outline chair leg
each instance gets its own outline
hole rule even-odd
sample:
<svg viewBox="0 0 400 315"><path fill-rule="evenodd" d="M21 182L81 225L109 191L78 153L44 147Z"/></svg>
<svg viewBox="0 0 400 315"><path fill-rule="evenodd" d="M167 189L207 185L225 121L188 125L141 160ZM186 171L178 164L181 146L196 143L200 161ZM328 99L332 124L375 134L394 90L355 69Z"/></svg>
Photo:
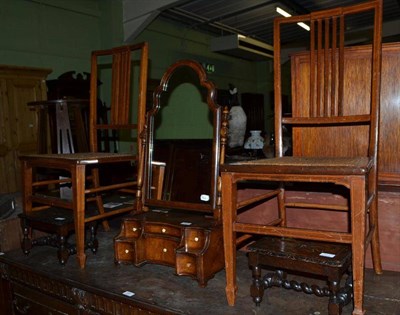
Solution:
<svg viewBox="0 0 400 315"><path fill-rule="evenodd" d="M96 197L95 198L97 207L100 214L104 214L105 212L103 204L103 198L102 198L100 193L96 193ZM98 169L93 169L92 172L92 179L94 187L100 187L99 173ZM105 231L110 231L110 227L108 221L103 219L102 224Z"/></svg>
<svg viewBox="0 0 400 315"><path fill-rule="evenodd" d="M285 195L285 188L283 182L282 184L281 182L279 190L280 190L277 201L278 199L279 216L281 220L280 226L286 226L287 221L286 214Z"/></svg>
<svg viewBox="0 0 400 315"><path fill-rule="evenodd" d="M374 270L376 274L383 274L381 262L380 248L379 233L378 210L377 203L378 203L377 196L374 201L372 203L370 207L369 220L370 224L370 228L374 228L371 241L371 250Z"/></svg>

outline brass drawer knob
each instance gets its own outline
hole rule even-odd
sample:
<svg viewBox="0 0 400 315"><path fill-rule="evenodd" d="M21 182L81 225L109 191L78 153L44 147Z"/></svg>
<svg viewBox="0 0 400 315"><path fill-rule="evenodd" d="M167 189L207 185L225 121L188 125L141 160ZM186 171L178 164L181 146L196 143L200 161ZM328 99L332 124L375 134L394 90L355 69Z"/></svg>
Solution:
<svg viewBox="0 0 400 315"><path fill-rule="evenodd" d="M127 249L125 249L125 253L128 254L129 252L129 250Z"/></svg>
<svg viewBox="0 0 400 315"><path fill-rule="evenodd" d="M163 232L161 233L166 233L166 229L164 228L163 227L161 231Z"/></svg>
<svg viewBox="0 0 400 315"><path fill-rule="evenodd" d="M196 242L200 241L199 240L199 237L195 237L194 240Z"/></svg>
<svg viewBox="0 0 400 315"><path fill-rule="evenodd" d="M135 228L134 226L132 229L133 232L136 232L137 230L136 226Z"/></svg>
<svg viewBox="0 0 400 315"><path fill-rule="evenodd" d="M166 253L167 252L167 248L163 248L163 252Z"/></svg>

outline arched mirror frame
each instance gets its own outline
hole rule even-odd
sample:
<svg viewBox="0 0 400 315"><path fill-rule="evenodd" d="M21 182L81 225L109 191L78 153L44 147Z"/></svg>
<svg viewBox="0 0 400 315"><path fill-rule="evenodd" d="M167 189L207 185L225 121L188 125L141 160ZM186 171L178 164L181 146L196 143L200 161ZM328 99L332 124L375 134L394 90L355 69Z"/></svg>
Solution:
<svg viewBox="0 0 400 315"><path fill-rule="evenodd" d="M203 67L198 62L191 60L180 60L170 66L164 74L159 85L154 91L152 108L147 111L146 116L146 124L144 133L143 150L144 157L143 174L144 178L143 183L143 198L145 207L157 207L169 209L176 209L212 213L216 216L215 210L217 210L218 204L218 179L221 154L221 122L222 108L216 102L216 88L212 81L208 81L206 73ZM210 197L208 203L196 203L166 200L151 198L152 159L153 159L155 118L161 108L161 98L163 94L169 92L169 84L170 80L182 67L186 67L190 70L197 74L199 85L206 89L206 102L209 109L212 113L213 119L212 162L211 167Z"/></svg>

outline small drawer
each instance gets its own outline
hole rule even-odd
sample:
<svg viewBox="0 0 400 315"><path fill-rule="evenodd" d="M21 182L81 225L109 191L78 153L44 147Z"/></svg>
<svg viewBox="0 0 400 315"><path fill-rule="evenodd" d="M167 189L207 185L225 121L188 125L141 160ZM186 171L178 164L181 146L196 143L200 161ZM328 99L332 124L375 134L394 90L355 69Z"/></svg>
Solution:
<svg viewBox="0 0 400 315"><path fill-rule="evenodd" d="M134 220L126 220L123 222L124 230L124 236L128 238L137 238L140 236L141 232L141 226L140 221Z"/></svg>
<svg viewBox="0 0 400 315"><path fill-rule="evenodd" d="M196 276L198 270L196 260L197 257L192 255L188 255L187 253L181 252L177 252L176 259L176 273L179 275L187 275Z"/></svg>
<svg viewBox="0 0 400 315"><path fill-rule="evenodd" d="M164 264L171 266L175 266L176 256L176 249L180 242L169 239L165 239L156 237L150 237L146 239L146 245L145 249L146 253L146 260L149 260L153 262Z"/></svg>
<svg viewBox="0 0 400 315"><path fill-rule="evenodd" d="M182 231L180 227L170 226L172 225L161 224L149 223L145 225L145 233L157 234L171 236L180 238L182 234Z"/></svg>
<svg viewBox="0 0 400 315"><path fill-rule="evenodd" d="M124 241L115 240L114 245L114 249L115 261L118 262L133 262L135 258L135 249L134 244L130 242Z"/></svg>
<svg viewBox="0 0 400 315"><path fill-rule="evenodd" d="M185 250L189 251L194 250L199 250L203 249L207 239L209 232L202 229L190 228L186 228L184 233L185 237L184 240L185 246Z"/></svg>

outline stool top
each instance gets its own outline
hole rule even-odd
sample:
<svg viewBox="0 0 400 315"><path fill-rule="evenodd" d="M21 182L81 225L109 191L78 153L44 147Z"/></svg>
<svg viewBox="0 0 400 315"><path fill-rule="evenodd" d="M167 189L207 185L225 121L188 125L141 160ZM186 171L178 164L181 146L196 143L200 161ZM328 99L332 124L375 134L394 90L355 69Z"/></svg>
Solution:
<svg viewBox="0 0 400 315"><path fill-rule="evenodd" d="M250 254L254 253L265 256L277 257L313 263L335 267L339 267L351 261L351 245L343 244L322 242L279 237L267 236L249 245L247 248Z"/></svg>

